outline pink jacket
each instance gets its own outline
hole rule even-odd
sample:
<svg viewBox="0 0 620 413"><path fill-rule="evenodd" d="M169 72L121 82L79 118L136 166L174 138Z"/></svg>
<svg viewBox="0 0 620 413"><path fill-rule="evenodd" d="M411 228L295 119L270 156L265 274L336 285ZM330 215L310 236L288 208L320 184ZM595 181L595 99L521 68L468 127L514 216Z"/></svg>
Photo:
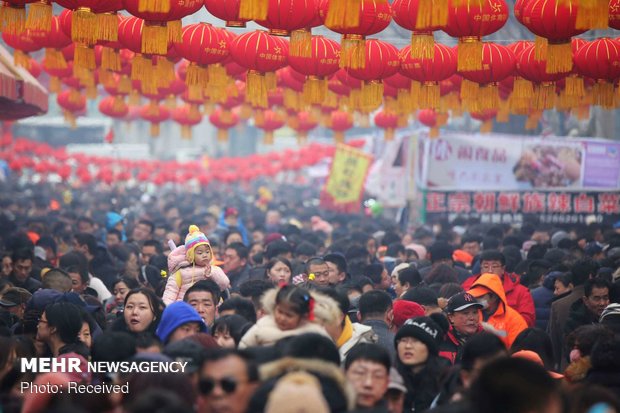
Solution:
<svg viewBox="0 0 620 413"><path fill-rule="evenodd" d="M163 296L164 303L168 305L176 301L181 301L185 293L195 282L211 278L217 283L221 290L223 290L230 287L229 279L220 267L212 265L202 267L198 267L190 264L186 257L185 247L182 245L172 251L168 257L168 266L169 270L167 284ZM179 273L180 277L176 274Z"/></svg>

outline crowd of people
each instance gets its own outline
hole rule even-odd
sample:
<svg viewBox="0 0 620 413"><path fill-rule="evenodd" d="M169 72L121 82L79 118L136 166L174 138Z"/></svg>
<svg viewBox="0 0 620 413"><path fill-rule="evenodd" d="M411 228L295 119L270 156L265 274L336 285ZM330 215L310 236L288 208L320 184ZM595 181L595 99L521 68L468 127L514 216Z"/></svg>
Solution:
<svg viewBox="0 0 620 413"><path fill-rule="evenodd" d="M531 221L517 227L461 221L405 229L385 219L364 215L341 215L318 208L316 189L290 186L247 188L214 187L206 194L172 188L148 191L119 184L76 188L49 183L28 184L13 179L0 184L0 247L3 251L0 284L0 412L168 412L229 413L260 412L515 412L620 413L620 223L550 227ZM77 358L84 364L90 361L186 361L184 372L115 374L55 372L34 374L20 370L20 359L37 357ZM129 391L81 394L23 391L21 383L43 384L127 384Z"/></svg>

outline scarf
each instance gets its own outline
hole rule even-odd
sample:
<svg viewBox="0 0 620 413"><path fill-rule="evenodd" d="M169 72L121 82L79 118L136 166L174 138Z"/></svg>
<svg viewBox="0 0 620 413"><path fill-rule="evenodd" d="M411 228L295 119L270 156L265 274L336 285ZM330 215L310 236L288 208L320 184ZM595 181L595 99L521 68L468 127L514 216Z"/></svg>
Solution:
<svg viewBox="0 0 620 413"><path fill-rule="evenodd" d="M348 340L350 340L353 335L353 327L351 322L348 316L345 316L345 324L342 332L339 338L338 339L336 344L338 348L342 347Z"/></svg>

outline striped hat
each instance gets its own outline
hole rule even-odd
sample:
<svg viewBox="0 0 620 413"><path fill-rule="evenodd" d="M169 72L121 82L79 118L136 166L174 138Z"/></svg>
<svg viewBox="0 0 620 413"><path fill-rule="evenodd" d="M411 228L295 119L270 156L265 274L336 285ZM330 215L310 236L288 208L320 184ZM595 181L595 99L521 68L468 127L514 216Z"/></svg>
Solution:
<svg viewBox="0 0 620 413"><path fill-rule="evenodd" d="M190 262L193 262L194 252L195 248L200 245L208 245L210 248L210 244L208 239L204 233L200 232L198 226L194 225L190 225L189 232L186 237L185 240L186 255L190 260Z"/></svg>

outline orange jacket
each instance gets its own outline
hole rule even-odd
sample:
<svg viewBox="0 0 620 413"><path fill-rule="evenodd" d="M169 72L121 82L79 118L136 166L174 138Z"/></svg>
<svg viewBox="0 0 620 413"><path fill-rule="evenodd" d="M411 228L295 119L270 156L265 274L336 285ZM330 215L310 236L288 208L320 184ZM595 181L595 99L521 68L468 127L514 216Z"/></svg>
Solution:
<svg viewBox="0 0 620 413"><path fill-rule="evenodd" d="M509 349L519 333L527 328L527 324L523 317L518 312L508 305L501 279L496 274L487 273L482 275L473 283L469 292L475 297L479 297L489 292L495 293L500 299L500 303L495 313L490 316L486 322L499 332L500 337Z"/></svg>

